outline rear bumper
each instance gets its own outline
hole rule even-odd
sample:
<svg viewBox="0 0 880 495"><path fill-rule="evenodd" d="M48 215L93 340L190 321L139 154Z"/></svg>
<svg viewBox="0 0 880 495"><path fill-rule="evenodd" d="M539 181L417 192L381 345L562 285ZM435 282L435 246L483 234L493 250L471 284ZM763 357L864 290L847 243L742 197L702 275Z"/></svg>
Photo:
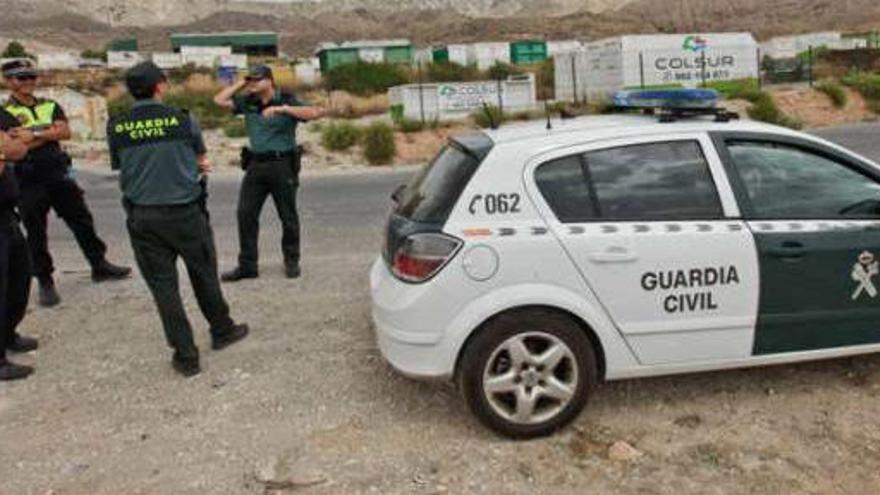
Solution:
<svg viewBox="0 0 880 495"><path fill-rule="evenodd" d="M449 306L438 307L435 300L436 294L428 285L411 285L400 281L392 275L383 260L379 259L373 265L370 276L372 303L372 316L378 344L383 357L401 374L415 379L452 379L455 364L450 362L444 331L448 327ZM445 307L446 311L436 311Z"/></svg>

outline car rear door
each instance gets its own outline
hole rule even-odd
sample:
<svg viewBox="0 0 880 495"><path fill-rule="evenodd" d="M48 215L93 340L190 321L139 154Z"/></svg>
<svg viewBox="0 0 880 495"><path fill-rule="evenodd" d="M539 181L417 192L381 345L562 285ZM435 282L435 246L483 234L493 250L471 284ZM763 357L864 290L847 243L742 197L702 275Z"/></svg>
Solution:
<svg viewBox="0 0 880 495"><path fill-rule="evenodd" d="M573 262L643 364L661 364L741 358L750 356L757 306L757 262L754 241L739 216L739 210L710 137L704 133L686 133L612 140L561 151L540 158L526 170L536 203Z"/></svg>
<svg viewBox="0 0 880 495"><path fill-rule="evenodd" d="M761 293L754 349L755 355L761 355L880 343L880 209L880 171L873 165L828 145L801 138L747 133L721 133L713 135L730 177L747 223L755 238L760 258Z"/></svg>

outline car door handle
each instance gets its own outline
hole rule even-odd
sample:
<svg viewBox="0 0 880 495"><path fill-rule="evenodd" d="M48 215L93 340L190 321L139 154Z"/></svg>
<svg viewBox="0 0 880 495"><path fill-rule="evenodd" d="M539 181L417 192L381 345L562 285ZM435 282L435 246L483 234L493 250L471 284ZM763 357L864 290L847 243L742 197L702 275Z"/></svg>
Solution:
<svg viewBox="0 0 880 495"><path fill-rule="evenodd" d="M768 250L768 254L774 257L786 260L794 261L802 259L807 253L805 246L801 242L795 241L785 241L779 245L771 248Z"/></svg>
<svg viewBox="0 0 880 495"><path fill-rule="evenodd" d="M587 258L596 263L626 263L636 261L638 258L634 252L624 247L612 246L600 251L590 252Z"/></svg>

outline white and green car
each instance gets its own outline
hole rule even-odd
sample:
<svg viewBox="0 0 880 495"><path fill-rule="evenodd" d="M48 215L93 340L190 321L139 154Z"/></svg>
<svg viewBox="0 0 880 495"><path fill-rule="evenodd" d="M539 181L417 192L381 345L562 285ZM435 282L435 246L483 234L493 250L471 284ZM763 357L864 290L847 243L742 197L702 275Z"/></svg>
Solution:
<svg viewBox="0 0 880 495"><path fill-rule="evenodd" d="M880 351L880 165L816 137L764 124L693 119L664 124L646 116L604 116L554 122L551 130L543 123L526 124L454 138L410 184L396 192L384 253L371 270L373 313L380 348L391 365L410 377L456 379L471 409L486 425L508 436L527 437L547 434L574 420L601 381L829 358Z"/></svg>

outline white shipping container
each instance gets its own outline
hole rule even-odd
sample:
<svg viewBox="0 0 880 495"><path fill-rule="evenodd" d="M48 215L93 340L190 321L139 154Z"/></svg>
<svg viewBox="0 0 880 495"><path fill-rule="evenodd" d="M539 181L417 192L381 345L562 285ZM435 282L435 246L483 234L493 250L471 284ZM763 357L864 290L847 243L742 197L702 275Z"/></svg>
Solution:
<svg viewBox="0 0 880 495"><path fill-rule="evenodd" d="M295 65L294 70L298 83L314 86L320 83L320 66L317 58L308 61L299 63Z"/></svg>
<svg viewBox="0 0 880 495"><path fill-rule="evenodd" d="M434 83L421 85L413 84L394 87L389 90L389 101L392 107L398 106L402 108L404 119L421 120L423 112L425 120L450 120L461 119L480 109L485 105L496 106L502 105L505 112L530 111L537 107L535 79L533 75L514 77L506 81L486 81L455 83Z"/></svg>
<svg viewBox="0 0 880 495"><path fill-rule="evenodd" d="M248 56L244 54L232 54L230 55L224 55L219 57L219 65L222 67L233 67L237 69L244 70L248 69Z"/></svg>
<svg viewBox="0 0 880 495"><path fill-rule="evenodd" d="M202 56L213 55L218 57L232 54L232 48L223 46L218 47L216 46L182 46L179 51L184 57L189 56Z"/></svg>
<svg viewBox="0 0 880 495"><path fill-rule="evenodd" d="M449 62L455 63L464 66L470 65L472 57L470 45L458 44L454 45L448 45L447 49L449 57Z"/></svg>
<svg viewBox="0 0 880 495"><path fill-rule="evenodd" d="M122 52L112 51L108 53L108 67L112 69L128 69L143 61L143 58L141 54L137 52Z"/></svg>
<svg viewBox="0 0 880 495"><path fill-rule="evenodd" d="M663 85L679 85L683 87L696 87L705 82L751 78L757 78L759 73L758 46L750 33L708 33L701 34L625 36L589 43L582 50L556 55L556 99L572 101L576 94L579 99L591 101L608 98L611 93L625 88L652 87Z"/></svg>
<svg viewBox="0 0 880 495"><path fill-rule="evenodd" d="M552 57L558 54L577 50L583 48L583 43L575 40L568 40L564 41L548 41L546 44L548 57Z"/></svg>
<svg viewBox="0 0 880 495"><path fill-rule="evenodd" d="M183 60L181 54L177 53L152 53L152 60L160 69L167 70L179 68L183 66Z"/></svg>
<svg viewBox="0 0 880 495"><path fill-rule="evenodd" d="M824 47L832 48L843 40L841 32L817 32L791 36L786 36L773 38L761 44L762 55L763 54L775 59L782 58L794 58L799 54L808 51L811 47L815 48Z"/></svg>
<svg viewBox="0 0 880 495"><path fill-rule="evenodd" d="M487 70L499 62L508 64L511 62L510 53L510 47L509 43L503 42L486 42L484 43L477 43L473 44L471 53L472 59L469 60L470 63L475 63L480 70Z"/></svg>
<svg viewBox="0 0 880 495"><path fill-rule="evenodd" d="M68 52L55 52L51 53L41 53L37 55L37 65L40 70L74 70L79 68L80 58L77 54Z"/></svg>

